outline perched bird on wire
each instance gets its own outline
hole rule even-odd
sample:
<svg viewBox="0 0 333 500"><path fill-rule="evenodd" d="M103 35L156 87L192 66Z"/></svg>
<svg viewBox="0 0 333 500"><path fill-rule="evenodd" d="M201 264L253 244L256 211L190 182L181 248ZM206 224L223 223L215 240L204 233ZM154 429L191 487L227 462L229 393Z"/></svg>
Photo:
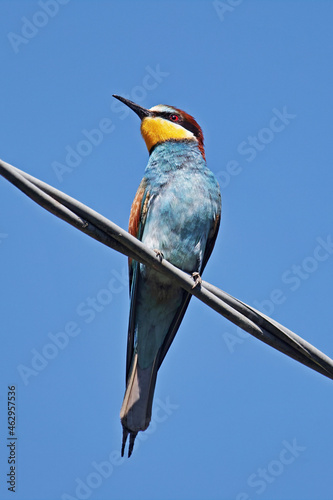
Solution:
<svg viewBox="0 0 333 500"><path fill-rule="evenodd" d="M134 111L141 120L141 131L150 155L148 164L132 205L129 224L129 232L140 240L157 254L182 270L191 274L197 285L213 249L219 228L221 212L221 197L218 183L213 173L207 168L206 164L202 130L194 118L182 110L166 105L159 105L146 109L123 97L113 95ZM128 435L130 434L128 457L132 452L137 432L146 430L150 423L157 372L177 332L191 298L190 294L153 269L129 259L130 305L126 368L126 389L120 415L123 428L122 457Z"/></svg>

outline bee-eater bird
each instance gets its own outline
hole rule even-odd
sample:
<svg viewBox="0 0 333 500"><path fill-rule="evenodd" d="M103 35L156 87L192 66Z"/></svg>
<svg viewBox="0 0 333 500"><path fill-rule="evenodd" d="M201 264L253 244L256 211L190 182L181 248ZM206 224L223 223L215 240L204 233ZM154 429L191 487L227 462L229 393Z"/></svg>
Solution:
<svg viewBox="0 0 333 500"><path fill-rule="evenodd" d="M193 117L181 110L167 105L159 105L146 109L125 98L113 95L134 111L141 120L141 131L150 155L147 167L131 208L128 231L160 256L197 279L201 275L213 249L219 228L221 211L221 199L219 185L214 175L206 166L202 130ZM123 428L122 457L128 434L130 434L128 456L131 455L137 433L146 430L150 422L157 372L177 332L192 295L152 268L129 259L130 305L126 368L126 389L120 415Z"/></svg>

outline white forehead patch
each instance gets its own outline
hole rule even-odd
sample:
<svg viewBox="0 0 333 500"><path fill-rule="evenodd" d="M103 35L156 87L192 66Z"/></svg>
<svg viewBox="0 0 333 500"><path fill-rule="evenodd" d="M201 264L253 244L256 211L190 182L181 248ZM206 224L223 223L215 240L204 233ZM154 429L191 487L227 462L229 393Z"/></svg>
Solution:
<svg viewBox="0 0 333 500"><path fill-rule="evenodd" d="M151 108L150 109L151 111L164 112L173 113L171 112L176 112L176 111L173 107L161 104L154 106Z"/></svg>

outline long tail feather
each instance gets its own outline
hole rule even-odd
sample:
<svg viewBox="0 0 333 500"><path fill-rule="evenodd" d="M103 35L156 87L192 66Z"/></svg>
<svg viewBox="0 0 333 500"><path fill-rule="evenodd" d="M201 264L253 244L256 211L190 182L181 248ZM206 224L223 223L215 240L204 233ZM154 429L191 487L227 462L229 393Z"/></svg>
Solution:
<svg viewBox="0 0 333 500"><path fill-rule="evenodd" d="M132 367L125 394L120 414L121 422L124 427L131 432L145 431L150 423L153 397L156 381L156 363L154 363L149 367L142 369L138 364L138 356L135 354Z"/></svg>
<svg viewBox="0 0 333 500"><path fill-rule="evenodd" d="M125 447L128 435L129 433L130 435L129 447L128 452L128 458L130 457L133 451L135 439L137 435L137 432L131 432L127 429L124 426L123 429L123 434L121 452L121 457L125 456L124 455Z"/></svg>
<svg viewBox="0 0 333 500"><path fill-rule="evenodd" d="M129 431L124 427L123 428L123 433L122 442L121 453L121 457L125 456L124 455L124 452L127 439Z"/></svg>

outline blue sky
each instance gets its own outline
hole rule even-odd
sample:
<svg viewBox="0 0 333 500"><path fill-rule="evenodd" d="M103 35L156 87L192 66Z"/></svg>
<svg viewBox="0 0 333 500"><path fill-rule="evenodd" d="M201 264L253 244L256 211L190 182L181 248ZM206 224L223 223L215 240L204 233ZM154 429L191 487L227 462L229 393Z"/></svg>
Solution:
<svg viewBox="0 0 333 500"><path fill-rule="evenodd" d="M333 68L332 1L262 1L250 0L151 2L51 0L0 2L1 46L1 158L64 191L126 228L130 207L148 159L136 116L111 97L115 92L148 107L161 103L173 105L191 113L203 127L208 165L217 174L222 190L222 223L217 243L203 277L240 299L263 310L332 357L333 351L331 312L333 291L332 108ZM119 415L124 389L128 305L127 260L46 212L2 178L0 182L1 404L0 499L13 498L5 483L9 472L7 439L7 386L17 386L16 500L97 499L149 499L307 500L332 498L332 382L242 332L194 298L181 327L159 373L151 428L139 437L132 459L120 460L121 430Z"/></svg>

